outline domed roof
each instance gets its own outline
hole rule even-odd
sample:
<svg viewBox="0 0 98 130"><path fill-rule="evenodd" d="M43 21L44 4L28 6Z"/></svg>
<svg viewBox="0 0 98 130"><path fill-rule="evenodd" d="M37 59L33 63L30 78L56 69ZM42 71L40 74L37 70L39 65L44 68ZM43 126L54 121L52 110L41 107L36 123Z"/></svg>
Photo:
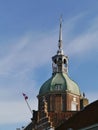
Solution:
<svg viewBox="0 0 98 130"><path fill-rule="evenodd" d="M47 93L59 92L63 92L68 91L71 93L78 95L80 95L80 90L78 86L74 81L70 79L66 73L57 73L54 75L41 86L39 93L39 95L43 95Z"/></svg>

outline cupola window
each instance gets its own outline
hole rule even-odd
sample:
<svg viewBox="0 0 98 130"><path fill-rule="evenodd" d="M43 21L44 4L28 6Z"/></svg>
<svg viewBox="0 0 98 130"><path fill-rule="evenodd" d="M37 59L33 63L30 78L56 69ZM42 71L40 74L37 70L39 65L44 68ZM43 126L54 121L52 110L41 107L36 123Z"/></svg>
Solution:
<svg viewBox="0 0 98 130"><path fill-rule="evenodd" d="M62 85L60 84L56 84L55 86L55 90L60 91L58 90L62 90Z"/></svg>
<svg viewBox="0 0 98 130"><path fill-rule="evenodd" d="M66 59L64 59L64 64L66 64Z"/></svg>

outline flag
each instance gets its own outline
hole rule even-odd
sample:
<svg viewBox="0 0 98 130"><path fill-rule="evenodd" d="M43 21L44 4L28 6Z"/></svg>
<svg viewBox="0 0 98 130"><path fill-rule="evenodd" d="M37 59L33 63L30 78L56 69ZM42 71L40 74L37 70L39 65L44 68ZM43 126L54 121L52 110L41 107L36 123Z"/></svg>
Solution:
<svg viewBox="0 0 98 130"><path fill-rule="evenodd" d="M28 96L27 95L23 93L23 95L26 101L28 98Z"/></svg>

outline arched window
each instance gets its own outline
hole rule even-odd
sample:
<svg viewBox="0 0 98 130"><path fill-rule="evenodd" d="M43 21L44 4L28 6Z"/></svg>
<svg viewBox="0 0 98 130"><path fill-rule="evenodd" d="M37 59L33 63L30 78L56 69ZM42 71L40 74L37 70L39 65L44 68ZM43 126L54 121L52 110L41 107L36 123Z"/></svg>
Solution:
<svg viewBox="0 0 98 130"><path fill-rule="evenodd" d="M55 65L57 62L56 58L54 61Z"/></svg>
<svg viewBox="0 0 98 130"><path fill-rule="evenodd" d="M64 64L66 64L66 59L64 59Z"/></svg>

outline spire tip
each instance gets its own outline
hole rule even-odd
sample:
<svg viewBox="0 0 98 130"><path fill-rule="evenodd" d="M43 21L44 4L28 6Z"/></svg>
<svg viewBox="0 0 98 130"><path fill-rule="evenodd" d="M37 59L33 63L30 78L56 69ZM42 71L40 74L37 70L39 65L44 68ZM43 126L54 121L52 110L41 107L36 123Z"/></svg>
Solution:
<svg viewBox="0 0 98 130"><path fill-rule="evenodd" d="M58 53L61 53L59 54L63 53L62 46L62 16L61 14L60 21L60 25L59 34L58 47L59 48Z"/></svg>

